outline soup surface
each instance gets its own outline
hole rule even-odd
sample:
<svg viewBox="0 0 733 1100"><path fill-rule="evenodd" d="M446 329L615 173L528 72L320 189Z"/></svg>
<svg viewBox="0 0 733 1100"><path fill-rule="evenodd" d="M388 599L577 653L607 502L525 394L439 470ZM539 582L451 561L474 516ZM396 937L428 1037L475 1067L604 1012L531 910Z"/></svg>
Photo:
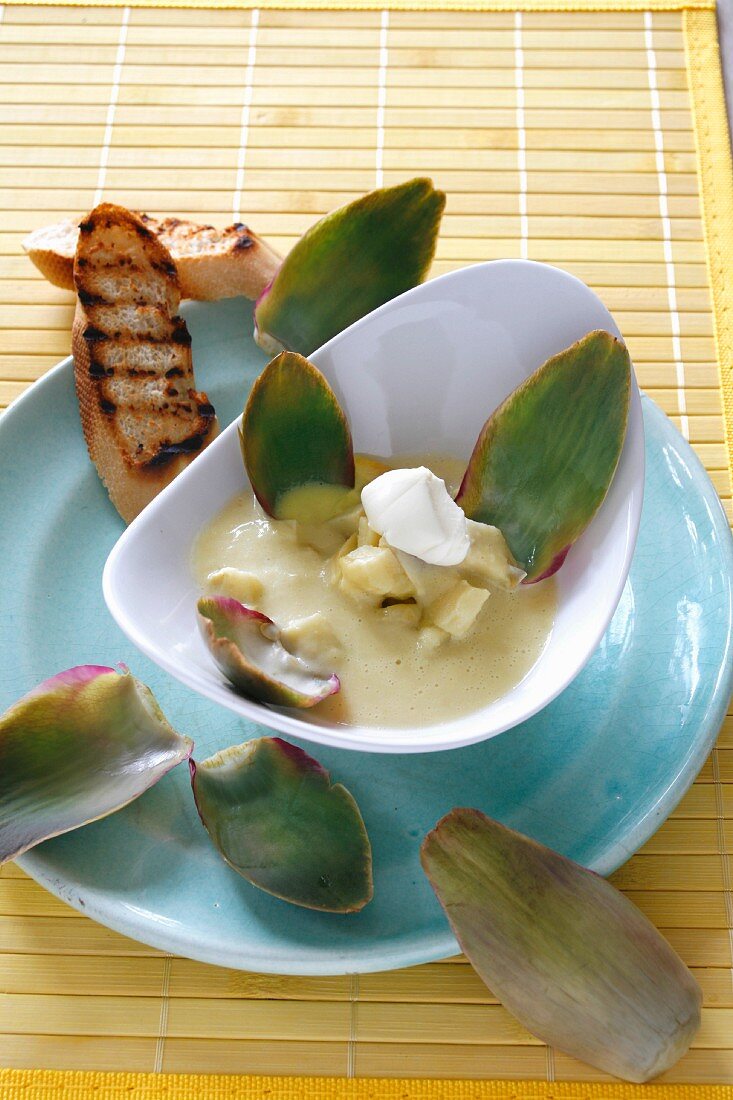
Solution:
<svg viewBox="0 0 733 1100"><path fill-rule="evenodd" d="M210 591L209 575L228 567L252 573L263 583L262 593L255 606L281 626L321 611L341 644L330 669L341 678L341 691L319 704L313 716L342 724L405 726L426 725L463 716L490 703L514 687L536 663L551 633L556 604L554 578L508 591L494 586L470 632L463 638L450 638L435 645L435 632L425 632L391 614L389 609L356 602L333 583L333 557L345 537L334 520L313 532L298 529L295 524L268 518L249 491L234 497L198 537L193 550L193 572L203 591ZM465 463L440 455L391 457L390 467L427 466L455 491L463 475Z"/></svg>

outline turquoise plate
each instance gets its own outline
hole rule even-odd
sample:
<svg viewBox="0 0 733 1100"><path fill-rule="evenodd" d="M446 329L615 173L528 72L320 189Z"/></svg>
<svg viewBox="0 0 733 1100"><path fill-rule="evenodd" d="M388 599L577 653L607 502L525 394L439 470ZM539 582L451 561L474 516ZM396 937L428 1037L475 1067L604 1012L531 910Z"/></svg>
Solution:
<svg viewBox="0 0 733 1100"><path fill-rule="evenodd" d="M327 915L299 909L255 890L220 861L196 817L186 767L179 767L150 792L118 814L40 846L19 861L29 874L72 906L129 936L170 952L233 967L292 974L329 974L387 969L438 959L456 951L456 944L419 866L418 851L421 837L454 805L476 806L605 874L616 868L650 836L676 805L704 762L726 710L731 688L731 534L716 494L697 458L660 411L644 400L647 458L646 500L636 554L621 604L595 656L567 691L531 721L485 743L452 752L396 756L318 748L318 758L353 791L362 809L375 851L375 900L359 915ZM0 421L0 553L3 598L0 631L0 710L45 677L74 664L124 662L153 689L172 724L196 739L198 757L264 732L183 688L134 650L112 621L101 600L102 564L123 527L85 454L68 360L35 385ZM250 342L250 312L241 300L188 308L200 386L208 391L225 423L236 415L265 357Z"/></svg>

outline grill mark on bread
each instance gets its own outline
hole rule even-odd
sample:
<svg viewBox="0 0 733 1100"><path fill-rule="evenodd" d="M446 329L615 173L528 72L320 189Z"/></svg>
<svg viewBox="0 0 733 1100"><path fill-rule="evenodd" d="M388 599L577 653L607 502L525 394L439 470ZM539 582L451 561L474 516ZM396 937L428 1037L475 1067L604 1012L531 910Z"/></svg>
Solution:
<svg viewBox="0 0 733 1100"><path fill-rule="evenodd" d="M105 299L98 295L90 292L85 289L81 289L78 293L78 296L83 305L88 306L98 304L105 301Z"/></svg>
<svg viewBox="0 0 733 1100"><path fill-rule="evenodd" d="M83 337L87 343L92 344L99 342L105 341L108 339L108 335L93 325L87 325L82 333Z"/></svg>
<svg viewBox="0 0 733 1100"><path fill-rule="evenodd" d="M165 444L161 445L157 454L146 463L148 469L155 469L170 462L175 458L198 451L204 442L206 436L202 433L176 443Z"/></svg>
<svg viewBox="0 0 733 1100"><path fill-rule="evenodd" d="M173 277L177 277L177 273L175 265L172 260L171 261L167 261L161 264L155 264L153 265L156 269L161 271L165 274Z"/></svg>
<svg viewBox="0 0 733 1100"><path fill-rule="evenodd" d="M186 325L180 318L174 318L178 324L171 335L171 341L175 344L185 347L191 347L191 337Z"/></svg>

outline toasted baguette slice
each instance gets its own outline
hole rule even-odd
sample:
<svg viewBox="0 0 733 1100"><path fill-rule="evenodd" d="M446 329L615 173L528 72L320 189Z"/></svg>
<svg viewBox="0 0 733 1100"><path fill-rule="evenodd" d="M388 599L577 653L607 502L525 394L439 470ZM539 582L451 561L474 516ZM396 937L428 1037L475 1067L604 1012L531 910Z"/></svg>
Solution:
<svg viewBox="0 0 733 1100"><path fill-rule="evenodd" d="M190 337L184 321L176 315L180 298L176 269L169 252L138 217L122 208L102 203L81 224L73 271L78 298L72 333L75 379L82 425L89 452L117 510L128 523L213 439L218 429L213 407L204 393L196 391L193 374Z"/></svg>
<svg viewBox="0 0 733 1100"><path fill-rule="evenodd" d="M140 218L170 253L177 267L181 297L202 300L214 300L242 295L255 300L272 280L283 259L263 240L239 222L222 230L172 218L161 221L140 213ZM73 264L79 232L78 221L70 219L33 231L23 242L23 247L34 264L53 285L67 289L74 289Z"/></svg>

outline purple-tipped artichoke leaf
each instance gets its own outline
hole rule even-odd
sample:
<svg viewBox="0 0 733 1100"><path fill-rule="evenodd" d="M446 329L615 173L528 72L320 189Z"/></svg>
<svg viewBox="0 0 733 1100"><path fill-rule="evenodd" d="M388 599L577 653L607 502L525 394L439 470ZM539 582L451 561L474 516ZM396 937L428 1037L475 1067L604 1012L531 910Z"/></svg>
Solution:
<svg viewBox="0 0 733 1100"><path fill-rule="evenodd" d="M665 1071L685 1053L700 1025L701 992L693 976L655 927L623 894L599 876L555 852L472 809L456 808L443 818L422 843L422 866L470 963L504 1005L535 1037L607 1072L635 1082L643 1082Z"/></svg>
<svg viewBox="0 0 733 1100"><path fill-rule="evenodd" d="M486 422L479 436L456 500L469 518L500 528L518 564L527 572L526 584L552 574L561 566L568 549L584 531L603 502L614 475L625 439L630 398L631 364L625 345L608 333L598 329L547 361L511 394Z"/></svg>
<svg viewBox="0 0 733 1100"><path fill-rule="evenodd" d="M423 281L432 261L446 196L433 188L431 180L417 177L401 185L375 190L324 217L309 229L288 254L269 287L262 294L255 307L255 339L270 354L283 348L309 355L328 340L371 311Z"/></svg>
<svg viewBox="0 0 733 1100"><path fill-rule="evenodd" d="M266 512L278 519L296 519L306 523L323 521L354 502L355 467L351 435L347 420L333 391L320 371L299 354L284 351L270 362L253 386L241 421L240 440L245 467L255 495Z"/></svg>
<svg viewBox="0 0 733 1100"><path fill-rule="evenodd" d="M328 773L312 757L282 739L265 737L226 749L200 764L191 763L192 784L199 815L215 845L229 865L252 884L275 896L307 908L346 913L360 910L372 898L371 848L361 815L352 795L340 784L332 784Z"/></svg>
<svg viewBox="0 0 733 1100"><path fill-rule="evenodd" d="M308 709L340 690L340 682L336 674L324 675L319 667L286 649L282 643L278 626L264 614L246 607L232 597L201 597L197 605L198 621L202 636L218 667L236 689L255 699L270 704Z"/></svg>
<svg viewBox="0 0 733 1100"><path fill-rule="evenodd" d="M572 547L568 545L557 553L543 573L524 580L523 583L528 584L533 584L552 577L563 565Z"/></svg>
<svg viewBox="0 0 733 1100"><path fill-rule="evenodd" d="M13 858L42 841L77 828L112 813L138 797L190 754L193 742L178 734L167 722L150 690L126 671L120 672L105 666L79 666L60 673L37 686L0 717L0 863Z"/></svg>

